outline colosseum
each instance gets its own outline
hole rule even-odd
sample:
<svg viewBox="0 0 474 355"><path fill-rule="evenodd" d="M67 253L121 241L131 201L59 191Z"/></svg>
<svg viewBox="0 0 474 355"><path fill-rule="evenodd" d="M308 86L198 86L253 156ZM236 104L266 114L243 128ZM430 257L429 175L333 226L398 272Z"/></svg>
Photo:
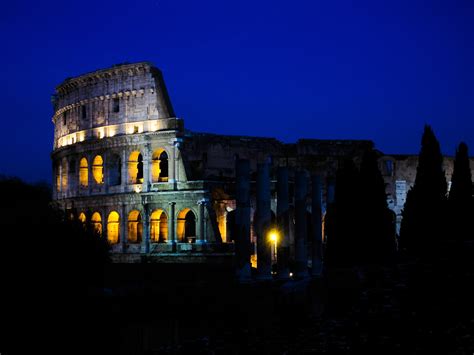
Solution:
<svg viewBox="0 0 474 355"><path fill-rule="evenodd" d="M219 135L193 132L185 129L184 120L176 116L160 70L146 62L131 64L121 64L66 80L57 87L53 100L54 146L52 154L54 179L54 198L65 211L85 223L89 223L111 244L113 259L118 262L138 262L144 258L158 262L178 262L220 260L233 254L233 240L229 226L235 206L235 159L240 158L249 159L253 178L259 162L267 161L271 167L271 209L276 211L275 171L278 166L290 167L290 194L293 170L302 169L321 176L323 183L323 213L327 199L331 198L337 166L342 159L349 158L359 162L364 151L375 146L371 141L301 139L294 143L287 144L273 138ZM408 189L414 184L418 156L398 155L385 155L379 151L379 162L387 187L387 200L390 208L396 213L398 225ZM449 182L452 174L453 158L445 158L445 171ZM255 192L253 191L250 209L255 210ZM290 225L290 240L294 240L294 226ZM252 227L251 238L255 242L255 234Z"/></svg>

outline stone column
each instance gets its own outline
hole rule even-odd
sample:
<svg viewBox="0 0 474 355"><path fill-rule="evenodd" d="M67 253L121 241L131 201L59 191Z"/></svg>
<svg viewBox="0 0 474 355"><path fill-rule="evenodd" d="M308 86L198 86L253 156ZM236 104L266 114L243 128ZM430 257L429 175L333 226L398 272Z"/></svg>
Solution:
<svg viewBox="0 0 474 355"><path fill-rule="evenodd" d="M205 233L205 209L208 202L208 200L204 198L197 202L198 206L199 215L198 216L198 228L199 234L196 239L198 240L195 240L199 243L205 243L207 240Z"/></svg>
<svg viewBox="0 0 474 355"><path fill-rule="evenodd" d="M277 173L277 220L279 235L279 239L277 242L277 261L278 279L289 279L289 270L288 266L289 256L289 199L288 176L288 167L279 167Z"/></svg>
<svg viewBox="0 0 474 355"><path fill-rule="evenodd" d="M143 213L142 224L143 224L141 252L144 253L149 253L150 251L150 240L149 221L150 215L149 210L149 206L146 199L146 196L142 196Z"/></svg>
<svg viewBox="0 0 474 355"><path fill-rule="evenodd" d="M126 149L123 149L121 153L122 153L121 160L121 183L122 191L124 191L126 186L129 184L128 171L128 153Z"/></svg>
<svg viewBox="0 0 474 355"><path fill-rule="evenodd" d="M238 281L243 282L249 281L251 277L250 254L250 164L249 160L239 159L236 162L236 200L235 223L233 232L233 236L235 243L236 267L236 277Z"/></svg>
<svg viewBox="0 0 474 355"><path fill-rule="evenodd" d="M306 206L307 184L307 177L305 171L297 171L295 179L295 253L295 278L303 278L308 276L307 255L307 247L306 243L307 239L307 215Z"/></svg>
<svg viewBox="0 0 474 355"><path fill-rule="evenodd" d="M122 247L122 252L126 252L127 238L127 229L128 217L126 211L126 206L122 204L120 214L120 236Z"/></svg>
<svg viewBox="0 0 474 355"><path fill-rule="evenodd" d="M92 172L93 168L93 160L94 156L91 156L90 154L86 156L88 161L88 185L87 189L88 191L88 195L90 195L92 190L92 185L96 185ZM62 181L61 182L62 184Z"/></svg>
<svg viewBox="0 0 474 355"><path fill-rule="evenodd" d="M168 166L169 182L175 183L179 181L180 177L179 176L179 151L180 145L182 140L179 138L174 138L171 142L173 145L173 154L170 158L169 156Z"/></svg>
<svg viewBox="0 0 474 355"><path fill-rule="evenodd" d="M321 180L320 176L314 175L312 177L312 242L313 246L312 251L312 277L320 277L322 273L322 266L323 268L322 259L322 212L321 189Z"/></svg>
<svg viewBox="0 0 474 355"><path fill-rule="evenodd" d="M102 172L103 176L103 185L102 183L103 188L103 192L106 194L108 194L109 190L109 172L110 170L108 165L109 159L107 151L105 154L102 154L103 162L103 168Z"/></svg>
<svg viewBox="0 0 474 355"><path fill-rule="evenodd" d="M173 251L176 251L176 243L175 222L175 202L169 202L168 219L168 243L172 244L173 246Z"/></svg>
<svg viewBox="0 0 474 355"><path fill-rule="evenodd" d="M102 221L102 233L101 237L107 240L107 227L108 211L106 206L104 206L100 208Z"/></svg>
<svg viewBox="0 0 474 355"><path fill-rule="evenodd" d="M151 173L151 166L150 168L151 161L151 157L150 148L149 144L146 144L144 148L145 148L142 156L143 158L143 178L142 191L144 192L148 192L151 181L150 175Z"/></svg>
<svg viewBox="0 0 474 355"><path fill-rule="evenodd" d="M257 205L256 218L257 248L257 278L260 280L268 280L272 278L271 271L271 243L268 238L269 231L271 227L270 190L269 167L268 163L258 164L257 173Z"/></svg>

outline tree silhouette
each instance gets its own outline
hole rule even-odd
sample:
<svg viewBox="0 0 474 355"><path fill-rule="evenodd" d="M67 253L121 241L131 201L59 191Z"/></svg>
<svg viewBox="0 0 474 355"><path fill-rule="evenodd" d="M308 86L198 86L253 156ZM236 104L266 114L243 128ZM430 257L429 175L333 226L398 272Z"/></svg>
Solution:
<svg viewBox="0 0 474 355"><path fill-rule="evenodd" d="M325 262L329 267L334 266L354 266L358 258L357 253L358 247L357 240L359 225L358 210L355 206L359 200L359 191L358 187L359 175L356 166L352 160L347 159L341 164L336 173L335 198L334 204L327 207L326 221L325 226L327 238L325 257Z"/></svg>
<svg viewBox="0 0 474 355"><path fill-rule="evenodd" d="M364 155L361 163L360 174L360 183L359 188L362 194L362 197L358 205L357 210L359 214L359 231L358 236L359 264L380 264L392 261L396 250L395 228L394 213L388 208L385 189L385 184L377 163L377 155L375 151L369 149Z"/></svg>
<svg viewBox="0 0 474 355"><path fill-rule="evenodd" d="M430 126L426 125L423 133L415 183L408 193L407 198L402 214L402 219L400 235L400 245L402 249L413 255L422 256L433 255L434 250L439 250L440 244L446 232L446 203L447 185L445 175L443 169L443 158L441 154L439 144Z"/></svg>
<svg viewBox="0 0 474 355"><path fill-rule="evenodd" d="M474 238L474 221L471 214L474 212L473 205L472 190L473 186L468 153L468 147L463 141L457 149L454 164L454 169L452 177L452 182L448 200L450 220L449 230L452 239L460 241Z"/></svg>
<svg viewBox="0 0 474 355"><path fill-rule="evenodd" d="M61 353L70 352L66 348L67 344L78 344L87 335L92 337L92 329L100 322L95 322L92 317L100 318L102 310L98 310L91 302L90 293L103 287L104 266L108 261L108 245L104 238L100 238L88 228L72 220L51 201L51 191L47 185L29 185L16 178L0 178L0 229L2 233L0 240L0 274L2 281L2 298L4 305L8 305L2 315L2 320L9 324L0 341L6 352L31 353L29 347L54 349ZM87 329L81 328L80 324L85 321L93 324ZM24 340L28 333L28 341ZM54 334L53 341L50 334Z"/></svg>

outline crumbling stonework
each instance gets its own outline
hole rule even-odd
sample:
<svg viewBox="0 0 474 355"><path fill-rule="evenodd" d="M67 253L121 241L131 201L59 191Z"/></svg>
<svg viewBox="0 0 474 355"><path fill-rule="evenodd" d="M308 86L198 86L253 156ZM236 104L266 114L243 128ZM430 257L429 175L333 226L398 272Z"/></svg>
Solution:
<svg viewBox="0 0 474 355"><path fill-rule="evenodd" d="M256 204L255 191L257 164L266 162L270 166L272 219L276 212L276 176L278 166L289 167L289 215L294 218L294 171L303 169L321 178L322 210L324 215L329 192L333 189L337 166L345 159L353 159L358 165L365 150L373 148L372 141L303 139L291 144L285 144L273 138L230 136L191 132L184 129L184 121L175 116L161 72L149 63L119 65L66 80L56 88L54 99L54 149L52 155L55 192L54 197L60 205L72 215L85 223L91 223L111 244L116 260L130 262L142 260L142 256L154 261L184 260L188 254L190 260L232 251L233 243L228 224L235 206L235 159L249 159L251 174L251 219L253 224ZM407 192L414 182L417 164L417 156L387 155L380 153L379 163L387 186L387 199L389 206L396 214L399 223ZM449 182L452 174L453 158L445 158L445 170ZM290 224L290 245L294 244L294 225ZM252 227L251 238L255 243L256 235ZM311 203L306 208L311 212Z"/></svg>

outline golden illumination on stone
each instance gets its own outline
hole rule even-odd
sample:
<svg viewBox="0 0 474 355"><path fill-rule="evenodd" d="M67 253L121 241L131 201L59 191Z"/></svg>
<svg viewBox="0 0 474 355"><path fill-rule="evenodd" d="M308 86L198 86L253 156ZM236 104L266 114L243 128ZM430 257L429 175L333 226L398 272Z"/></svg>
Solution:
<svg viewBox="0 0 474 355"><path fill-rule="evenodd" d="M134 210L129 213L128 218L128 242L133 243L140 243L142 239L143 229L143 227L141 215L139 211L138 210Z"/></svg>
<svg viewBox="0 0 474 355"><path fill-rule="evenodd" d="M97 184L102 184L104 183L103 166L103 161L102 156L98 155L94 158L92 166L92 174L94 179Z"/></svg>
<svg viewBox="0 0 474 355"><path fill-rule="evenodd" d="M87 187L88 185L88 163L86 158L84 157L80 160L79 175L79 182L81 187Z"/></svg>
<svg viewBox="0 0 474 355"><path fill-rule="evenodd" d="M61 169L61 188L63 192L67 190L68 184L68 163L66 159L64 159L62 160Z"/></svg>
<svg viewBox="0 0 474 355"><path fill-rule="evenodd" d="M84 224L86 223L86 216L84 212L81 212L78 217L78 220Z"/></svg>
<svg viewBox="0 0 474 355"><path fill-rule="evenodd" d="M119 242L120 226L120 217L117 211L111 211L108 217L107 224L107 239L110 244L115 244Z"/></svg>
<svg viewBox="0 0 474 355"><path fill-rule="evenodd" d="M153 211L150 217L150 238L152 242L166 242L168 239L168 219L166 214L162 209L158 209Z"/></svg>
<svg viewBox="0 0 474 355"><path fill-rule="evenodd" d="M102 219L100 213L96 212L94 212L91 218L91 224L94 232L95 232L100 235L102 235Z"/></svg>
<svg viewBox="0 0 474 355"><path fill-rule="evenodd" d="M181 210L178 215L176 230L178 241L183 242L190 242L194 240L196 236L196 228L195 215L191 209L187 208Z"/></svg>
<svg viewBox="0 0 474 355"><path fill-rule="evenodd" d="M128 171L129 183L132 184L139 184L143 183L143 159L141 153L138 151L134 151L130 154L128 164Z"/></svg>

